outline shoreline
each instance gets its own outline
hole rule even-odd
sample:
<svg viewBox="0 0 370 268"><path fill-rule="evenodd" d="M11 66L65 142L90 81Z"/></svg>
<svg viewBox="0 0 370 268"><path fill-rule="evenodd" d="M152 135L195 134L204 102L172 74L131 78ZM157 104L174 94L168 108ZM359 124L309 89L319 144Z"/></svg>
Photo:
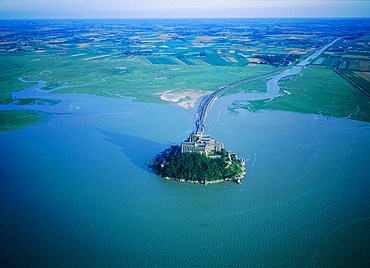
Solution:
<svg viewBox="0 0 370 268"><path fill-rule="evenodd" d="M243 179L244 178L246 174L245 169L244 169L242 174L238 177L234 179L229 178L221 180L208 181L204 182L187 180L181 179L177 179L168 177L164 177L160 176L160 178L162 178L166 180L171 180L184 183L199 184L207 185L208 184L216 184L222 182L230 181L234 182L238 184L241 184L241 179Z"/></svg>

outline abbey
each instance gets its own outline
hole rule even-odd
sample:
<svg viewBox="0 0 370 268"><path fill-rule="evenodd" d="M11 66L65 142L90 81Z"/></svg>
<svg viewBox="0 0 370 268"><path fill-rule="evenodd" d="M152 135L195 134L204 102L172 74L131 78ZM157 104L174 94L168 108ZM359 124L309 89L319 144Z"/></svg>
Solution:
<svg viewBox="0 0 370 268"><path fill-rule="evenodd" d="M198 132L191 134L189 138L181 143L181 153L197 153L204 154L207 156L209 156L218 152L222 152L220 151L225 148L223 142L219 142L214 139L213 139L208 135L204 135L203 132Z"/></svg>

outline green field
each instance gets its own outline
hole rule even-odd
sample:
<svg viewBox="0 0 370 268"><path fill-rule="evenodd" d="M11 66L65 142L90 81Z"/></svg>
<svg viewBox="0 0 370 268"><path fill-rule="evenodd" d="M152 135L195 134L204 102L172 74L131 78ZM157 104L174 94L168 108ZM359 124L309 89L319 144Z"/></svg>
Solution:
<svg viewBox="0 0 370 268"><path fill-rule="evenodd" d="M273 110L292 111L302 113L308 113L319 114L341 118L344 117L352 119L370 122L370 100L366 95L355 88L343 78L332 70L325 67L311 67L303 69L302 74L286 78L279 83L281 90L281 95L271 101L264 101L264 100L245 103L236 103L234 107L230 107L232 112L237 108L244 108L255 112L259 110ZM260 79L253 82L256 85L264 83L264 80ZM254 90L253 86L244 88L247 90Z"/></svg>
<svg viewBox="0 0 370 268"><path fill-rule="evenodd" d="M262 24L251 21L246 24L237 21L229 22L221 27L216 23L204 21L200 24L187 21L182 26L162 21L163 25L142 25L125 21L105 22L109 27L104 30L98 27L94 21L84 22L70 22L62 20L49 22L17 21L0 23L4 33L0 45L0 104L27 104L54 105L53 101L42 99L13 100L12 93L33 86L32 82L22 83L19 78L28 76L27 81L47 81L42 90L51 90L62 87L52 94L71 93L79 93L119 98L124 97L133 97L135 102L168 103L160 98L161 92L194 90L199 91L214 91L221 87L237 81L278 70L273 66L276 59L280 67L293 53L299 53L300 58L337 37L327 28L316 25L320 31L320 35L312 34L312 25L297 21L291 30L278 27L272 29L270 23ZM370 37L366 35L357 35L362 37L350 38L344 37L319 57L312 62L312 67L304 71L302 76L282 81L282 91L286 89L294 94L279 97L269 104L254 101L248 109L273 109L289 110L318 113L340 116L351 113L354 107L362 107L367 101L360 98L349 97L350 103L342 102L353 89L349 82L333 72L331 68L351 69L351 71L368 71L370 67L369 62L364 59L369 56L367 44ZM241 92L265 92L267 77L239 84L228 90L225 94L231 94ZM273 58L274 62L268 64L252 64L244 57L261 57L262 54ZM349 72L343 76L362 83L353 73ZM362 109L352 117L363 118ZM49 24L54 27L46 28L41 33L39 28ZM312 99L317 100L319 105L314 104ZM15 26L20 31L12 32ZM355 31L363 32L364 27ZM360 85L368 88L368 84ZM321 91L313 91L317 87Z"/></svg>
<svg viewBox="0 0 370 268"><path fill-rule="evenodd" d="M176 58L187 65L197 65L195 63L185 58Z"/></svg>
<svg viewBox="0 0 370 268"><path fill-rule="evenodd" d="M355 72L348 70L337 70L338 74L342 75L345 78L352 82L356 86L358 87L369 95L370 95L370 82L367 80L366 80L358 75L359 73L356 74Z"/></svg>
<svg viewBox="0 0 370 268"><path fill-rule="evenodd" d="M111 97L134 97L136 102L169 103L160 99L158 93L170 90L182 90L191 89L209 91L217 90L221 86L249 77L270 72L275 69L267 65L257 65L253 67L182 65L162 64L149 64L145 58L138 57L113 60L109 59L84 60L72 59L66 55L36 55L29 53L2 55L1 68L9 71L0 73L0 100L4 103L12 102L11 92L21 90L32 85L34 83L23 83L17 78L29 75L36 75L43 71L49 71L35 77L25 78L29 80L43 80L48 82L42 90L49 90L67 83L70 87L59 90L53 94L66 93L83 93ZM268 109L285 110L309 113L318 113L340 117L348 117L359 120L370 121L368 99L364 94L355 89L348 82L326 66L318 67L313 66L304 70L302 75L281 82L281 91L286 90L292 93L291 95L285 94L269 103L263 101L251 102L247 108L251 110ZM242 83L228 90L225 94L231 94L241 92L262 92L266 90L267 77ZM22 118L20 126L28 125L24 121L37 122L41 119L38 114L35 121L31 119L33 113L29 112L24 116L15 118ZM31 104L35 102L44 105L53 105L53 103L34 99L30 100L21 100L18 104ZM0 123L7 129L13 129L17 127L9 127L5 121Z"/></svg>
<svg viewBox="0 0 370 268"><path fill-rule="evenodd" d="M167 58L161 58L161 64L149 64L145 57L131 57L123 59L105 59L83 60L67 55L36 55L32 53L19 53L15 54L1 54L0 68L7 71L0 73L0 101L4 104L13 102L12 92L20 91L35 84L31 82L23 83L17 78L31 75L33 77L26 77L26 81L48 81L42 90L50 90L67 84L68 87L52 92L53 94L72 93L79 93L111 97L134 97L135 101L167 104L168 102L161 100L158 93L170 90L186 90L191 89L209 91L215 91L220 87L245 78L269 72L274 68L261 65L254 68L226 67L206 65L187 65L183 64L175 66L171 64L163 64L174 60ZM17 129L40 121L42 114L24 111L16 113L0 112L3 119L0 123L3 131ZM53 101L42 99L21 99L16 102L20 105L32 104L47 105L55 105ZM31 118L35 114L35 120ZM8 124L13 121L13 125ZM3 118L8 118L8 121Z"/></svg>
<svg viewBox="0 0 370 268"><path fill-rule="evenodd" d="M116 94L135 97L137 101L157 102L164 103L156 93L168 90L181 89L192 89L208 91L213 91L224 85L249 77L269 72L274 68L262 65L251 68L187 65L179 65L175 69L173 65L161 64L148 64L144 58L137 57L133 59L111 60L93 60L89 61L73 60L63 55L57 56L37 56L38 61L32 61L37 57L26 54L14 54L2 57L5 59L0 62L1 67L11 69L11 75L3 73L0 85L2 101L8 100L11 96L11 92L21 90L32 85L32 83L20 83L19 77L30 75L36 75L44 71L49 71L35 77L25 78L29 81L38 80L48 81L43 90L52 89L67 83L70 87L59 90L53 93L82 93L112 97Z"/></svg>
<svg viewBox="0 0 370 268"><path fill-rule="evenodd" d="M179 64L170 58L160 57L147 57L148 60L153 64L163 64L176 65Z"/></svg>
<svg viewBox="0 0 370 268"><path fill-rule="evenodd" d="M14 130L21 129L34 124L42 122L46 117L47 119L48 114L36 111L29 111L18 110L14 111L1 111L0 114L0 132L12 131Z"/></svg>

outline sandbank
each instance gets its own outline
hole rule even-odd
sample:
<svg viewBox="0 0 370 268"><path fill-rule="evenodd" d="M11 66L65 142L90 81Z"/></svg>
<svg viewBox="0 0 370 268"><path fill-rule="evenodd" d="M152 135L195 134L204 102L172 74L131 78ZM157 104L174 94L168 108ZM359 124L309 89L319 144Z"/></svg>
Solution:
<svg viewBox="0 0 370 268"><path fill-rule="evenodd" d="M181 107L185 109L189 109L193 107L195 107L197 100L201 97L212 93L212 91L199 91L192 89L188 89L184 90L169 90L164 92L158 93L157 94L161 96L159 97L163 100L176 103Z"/></svg>

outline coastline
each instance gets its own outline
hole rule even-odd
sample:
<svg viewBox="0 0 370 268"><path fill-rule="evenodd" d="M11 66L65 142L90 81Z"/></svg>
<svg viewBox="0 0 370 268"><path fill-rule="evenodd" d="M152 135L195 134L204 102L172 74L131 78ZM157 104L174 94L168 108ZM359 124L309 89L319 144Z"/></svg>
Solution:
<svg viewBox="0 0 370 268"><path fill-rule="evenodd" d="M245 176L246 175L245 168L243 169L243 173L239 176L233 179L231 178L229 178L221 180L208 181L204 182L187 180L181 179L172 178L168 177L164 177L160 176L162 178L168 180L173 180L179 182L185 183L200 184L205 184L203 185L212 184L216 184L222 182L230 181L235 182L239 184L241 184L241 178L242 180Z"/></svg>

